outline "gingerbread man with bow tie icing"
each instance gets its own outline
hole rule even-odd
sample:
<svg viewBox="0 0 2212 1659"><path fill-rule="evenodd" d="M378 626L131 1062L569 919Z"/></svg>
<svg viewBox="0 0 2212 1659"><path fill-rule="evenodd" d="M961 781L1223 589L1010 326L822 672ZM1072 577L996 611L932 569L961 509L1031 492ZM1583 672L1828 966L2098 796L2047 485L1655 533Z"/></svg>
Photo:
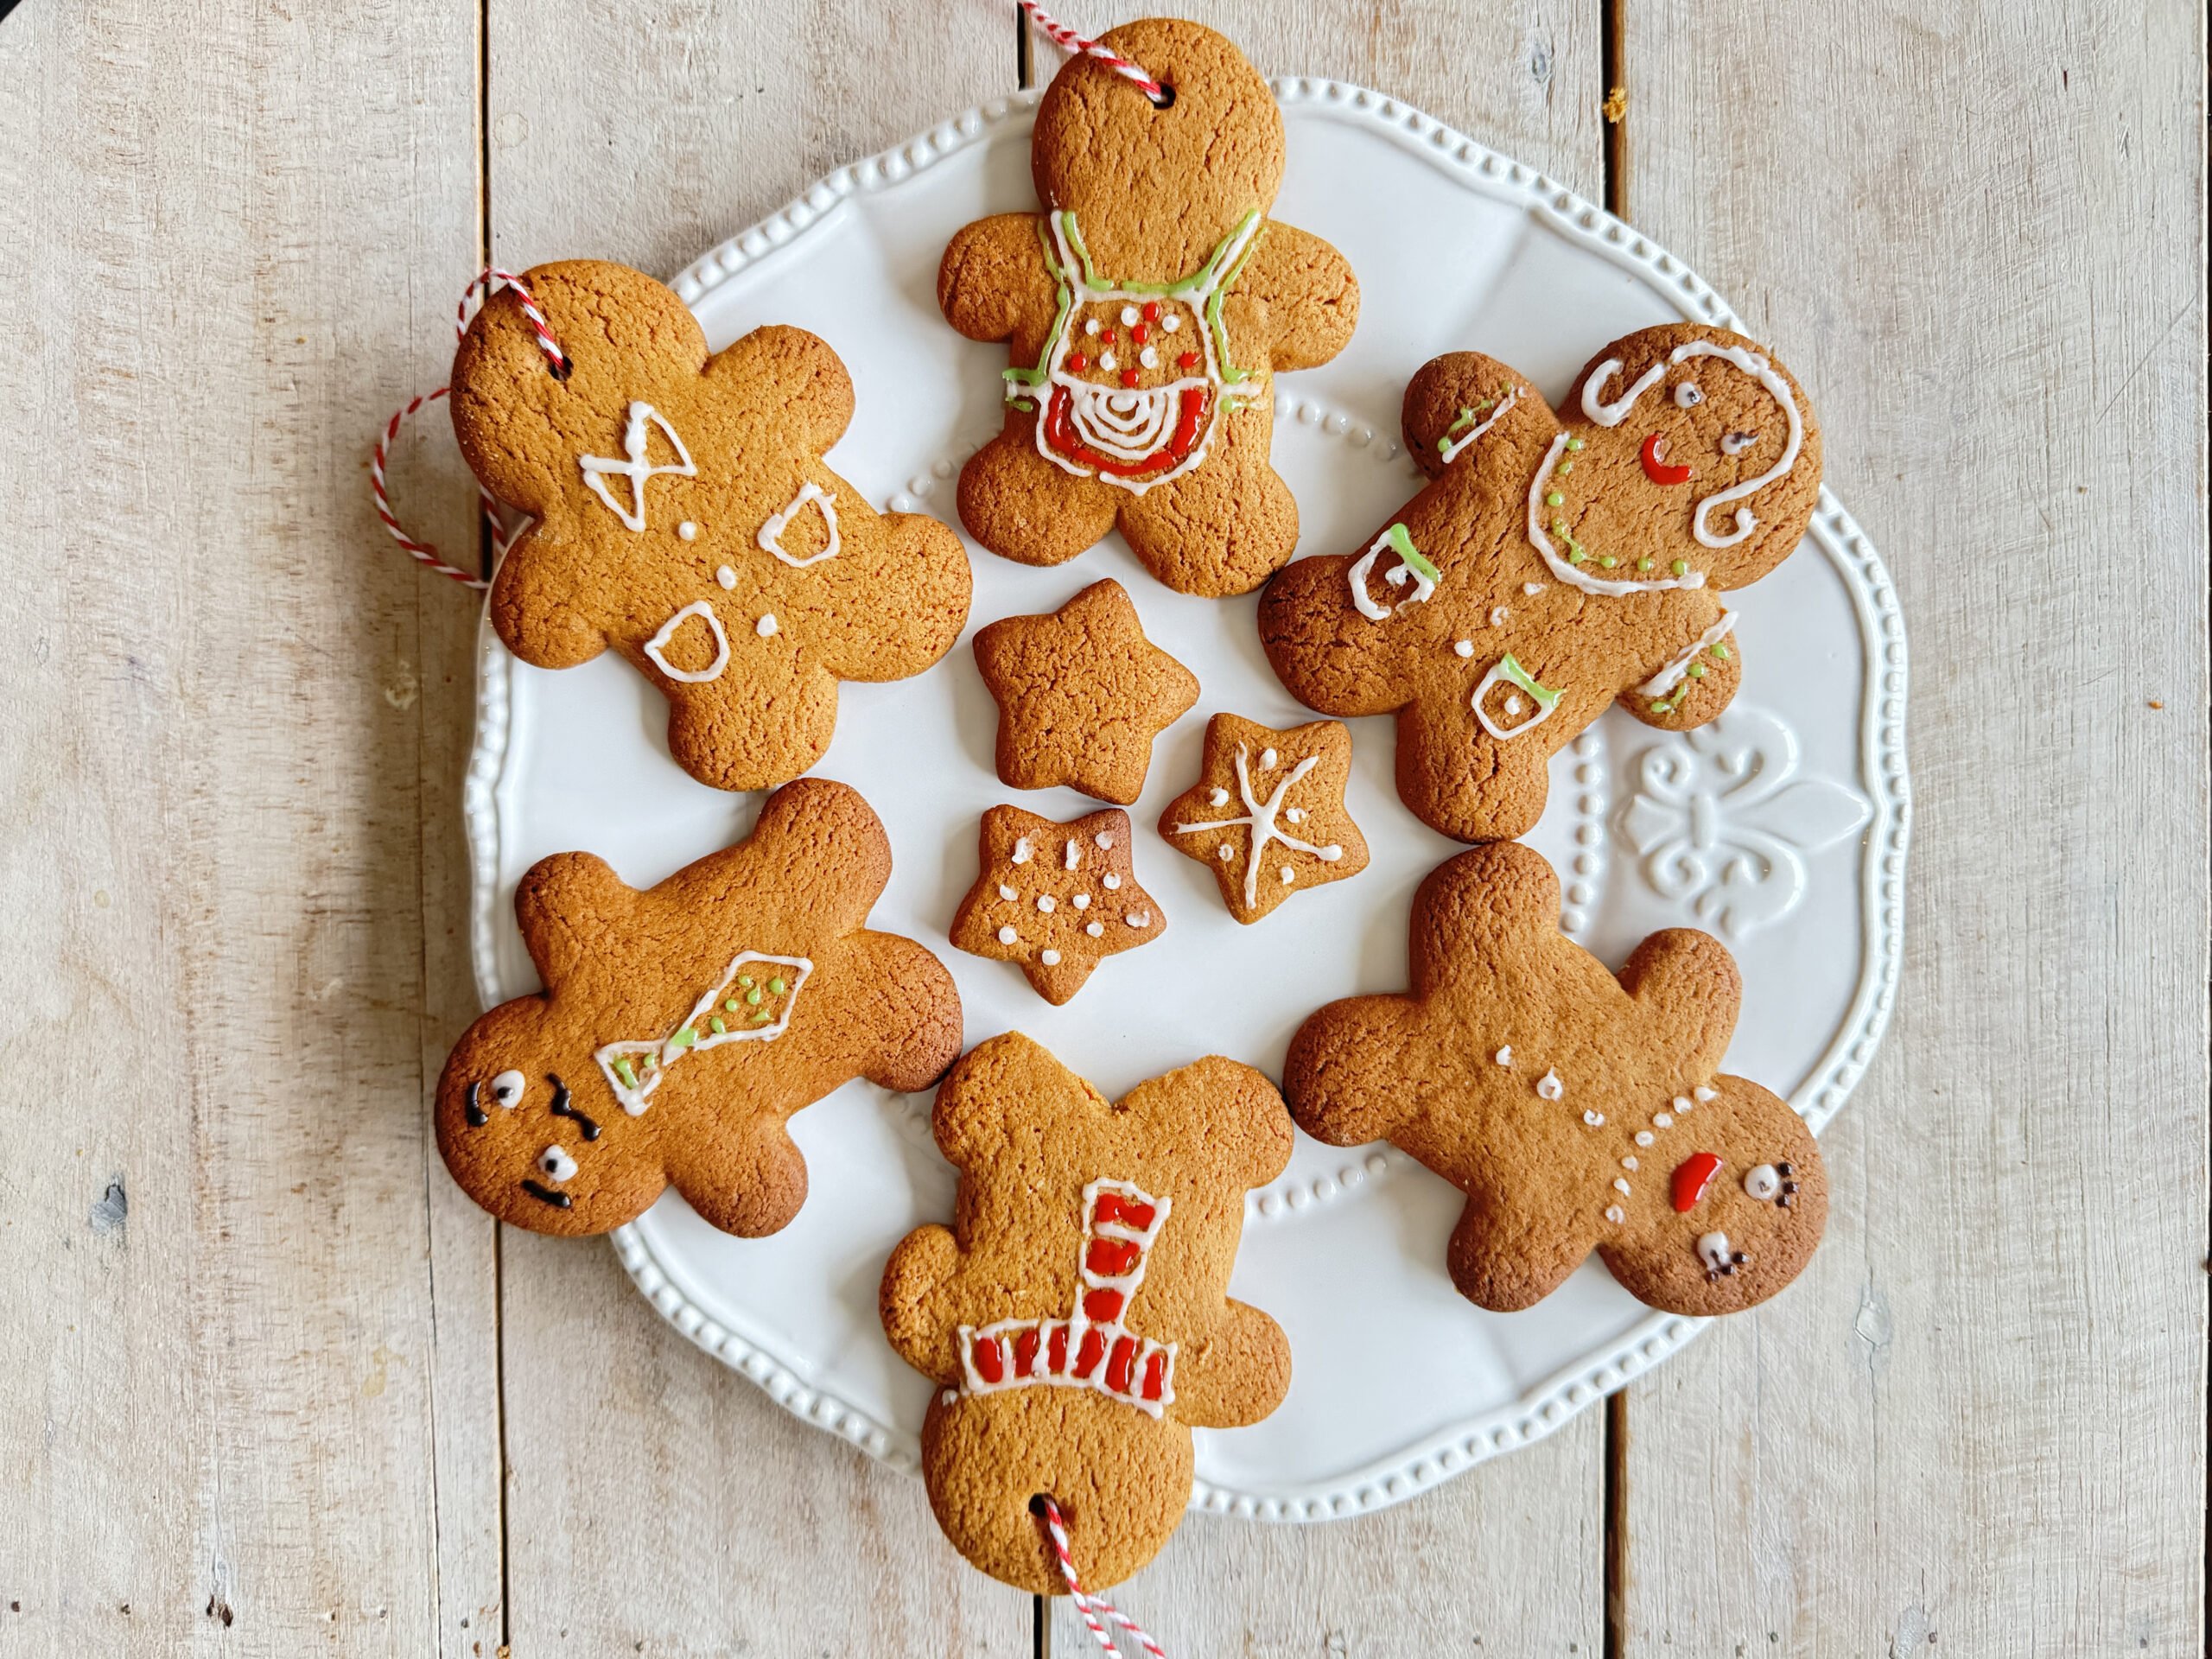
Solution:
<svg viewBox="0 0 2212 1659"><path fill-rule="evenodd" d="M1428 876L1414 902L1408 992L1344 999L1319 1009L1294 1035L1285 1065L1285 1095L1300 1128L1339 1147L1385 1138L1467 1193L1467 1205L1449 1246L1448 1269L1460 1293L1487 1310L1516 1311L1543 1299L1596 1249L1616 1279L1639 1300L1668 1312L1709 1316L1751 1307L1789 1284L1810 1257L1826 1224L1827 1181L1814 1135L1787 1103L1755 1083L1719 1073L1741 1001L1735 961L1714 938L1688 929L1649 936L1616 976L1559 931L1560 885L1548 861L1527 847L1503 842L1459 855Z"/></svg>
<svg viewBox="0 0 2212 1659"><path fill-rule="evenodd" d="M1292 695L1331 716L1397 714L1397 787L1408 807L1438 831L1469 842L1518 837L1535 826L1545 805L1548 760L1616 701L1644 723L1674 731L1701 726L1724 711L1742 680L1743 664L1725 594L1764 576L1797 547L1819 498L1821 439L1802 389L1766 349L1727 330L1683 323L1643 329L1606 347L1581 372L1557 413L1522 373L1479 353L1452 353L1424 365L1406 392L1402 420L1407 444L1432 481L1356 553L1302 560L1276 575L1262 599L1261 630L1268 660Z"/></svg>
<svg viewBox="0 0 2212 1659"><path fill-rule="evenodd" d="M1266 83L1224 37L1192 22L1148 19L1108 32L1103 44L1141 66L1166 89L1164 105L1095 58L1077 54L1059 69L1037 109L1031 165L1045 213L997 214L962 229L944 256L937 291L945 318L967 337L1009 346L1005 429L963 467L957 497L963 524L991 551L1027 564L1054 565L1079 555L1118 525L1140 562L1178 591L1213 597L1249 592L1292 556L1297 537L1297 505L1270 464L1274 372L1318 366L1341 351L1357 322L1357 286L1347 262L1324 240L1267 218L1285 168L1283 121Z"/></svg>

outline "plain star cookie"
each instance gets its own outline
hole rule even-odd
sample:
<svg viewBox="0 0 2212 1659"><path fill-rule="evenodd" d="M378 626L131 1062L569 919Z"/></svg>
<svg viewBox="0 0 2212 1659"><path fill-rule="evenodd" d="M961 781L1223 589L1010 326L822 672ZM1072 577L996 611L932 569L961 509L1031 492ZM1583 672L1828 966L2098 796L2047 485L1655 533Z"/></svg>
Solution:
<svg viewBox="0 0 2212 1659"><path fill-rule="evenodd" d="M1029 1509L1039 1494L1058 1504L1088 1587L1106 1588L1147 1564L1171 1536L1192 1497L1194 1427L1235 1428L1268 1416L1287 1389L1292 1359L1283 1332L1267 1314L1227 1297L1249 1189L1275 1179L1290 1158L1294 1133L1277 1092L1259 1071L1215 1056L1144 1083L1113 1103L1028 1038L1010 1033L970 1050L939 1089L932 1119L938 1146L961 1173L952 1227L922 1227L902 1241L885 1269L879 1298L882 1325L893 1349L935 1386L922 1435L923 1472L938 1524L965 1558L994 1578L1036 1594L1067 1590Z"/></svg>
<svg viewBox="0 0 2212 1659"><path fill-rule="evenodd" d="M937 286L942 312L963 335L1008 346L1006 427L963 468L957 499L963 524L988 550L1020 563L1052 566L1082 553L1117 526L1151 574L1178 591L1214 597L1249 592L1291 556L1297 537L1297 505L1270 464L1274 372L1318 366L1342 351L1357 321L1357 285L1347 264L1325 241L1267 218L1285 166L1282 118L1266 83L1224 37L1193 23L1152 19L1109 31L1104 45L1141 65L1173 94L1163 109L1126 78L1085 54L1068 60L1038 105L1031 168L1046 213L1005 213L968 225L946 249Z"/></svg>
<svg viewBox="0 0 2212 1659"><path fill-rule="evenodd" d="M1617 976L1559 932L1560 886L1544 858L1519 844L1502 843L1462 854L1433 871L1416 895L1412 922L1410 991L1332 1002L1310 1018L1292 1039L1284 1089L1300 1127L1332 1146L1387 1139L1468 1195L1449 1249L1449 1271L1461 1293L1485 1309L1516 1311L1545 1298L1595 1249L1624 1288L1666 1312L1703 1316L1741 1311L1789 1285L1809 1259L1824 1228L1828 1189L1813 1134L1787 1103L1754 1083L1717 1073L1740 1007L1740 980L1732 957L1714 938L1687 929L1649 936Z"/></svg>
<svg viewBox="0 0 2212 1659"><path fill-rule="evenodd" d="M972 955L1018 964L1038 994L1054 1005L1065 1004L1081 988L1103 957L1150 943L1164 931L1165 917L1157 902L1136 883L1133 868L1133 837L1128 816L1119 810L1101 810L1064 824L1009 804L987 810L981 823L979 879L961 902L948 935L953 946Z"/></svg>
<svg viewBox="0 0 2212 1659"><path fill-rule="evenodd" d="M823 340L796 327L763 327L711 356L699 326L677 296L649 277L611 263L573 262L537 267L524 278L573 365L565 378L551 372L514 290L495 293L472 325L454 360L451 398L455 431L473 469L494 496L535 518L502 561L489 596L489 616L502 641L524 661L549 670L575 666L613 646L668 698L671 754L700 782L731 790L774 786L820 760L834 732L840 680L899 680L929 668L955 644L968 613L971 575L957 535L927 516L880 514L822 459L851 419L854 391L843 365Z"/></svg>
<svg viewBox="0 0 2212 1659"><path fill-rule="evenodd" d="M1548 760L1616 701L1644 723L1671 731L1700 727L1725 710L1743 676L1733 613L1721 595L1766 575L1798 545L1819 496L1821 441L1804 392L1764 348L1723 329L1680 324L1645 329L1607 346L1585 369L1557 415L1522 375L1489 358L1466 352L1433 359L1412 380L1402 412L1406 443L1433 480L1356 553L1298 561L1271 582L1261 604L1261 639L1279 678L1301 702L1335 716L1397 714L1397 786L1407 804L1432 828L1465 842L1517 837L1534 827L1544 809Z"/></svg>
<svg viewBox="0 0 2212 1659"><path fill-rule="evenodd" d="M995 761L999 778L1012 787L1028 790L1068 785L1090 796L1127 806L1141 793L1155 737L1196 703L1198 680L1176 659L1146 639L1135 605L1119 582L1105 579L1084 589L1054 613L1006 618L979 631L972 642L979 669L1000 709Z"/></svg>
<svg viewBox="0 0 2212 1659"><path fill-rule="evenodd" d="M1353 752L1350 733L1340 722L1319 721L1279 731L1225 712L1213 716L1207 728L1199 782L1164 810L1158 828L1168 843L1213 871L1225 906L1240 923L1257 922L1298 890L1354 876L1367 866L1368 848L1344 802Z"/></svg>
<svg viewBox="0 0 2212 1659"><path fill-rule="evenodd" d="M439 1083L435 1116L438 1146L459 1185L497 1218L539 1233L601 1234L635 1218L671 1183L713 1226L747 1237L778 1231L799 1211L808 1188L805 1163L785 1128L791 1116L857 1076L902 1092L928 1088L957 1057L963 1025L957 991L944 964L917 942L863 926L891 872L891 849L880 820L855 790L827 780L799 780L770 797L751 836L640 892L624 884L604 861L585 853L560 854L535 864L517 888L517 921L546 988L492 1008L469 1027L452 1051Z"/></svg>

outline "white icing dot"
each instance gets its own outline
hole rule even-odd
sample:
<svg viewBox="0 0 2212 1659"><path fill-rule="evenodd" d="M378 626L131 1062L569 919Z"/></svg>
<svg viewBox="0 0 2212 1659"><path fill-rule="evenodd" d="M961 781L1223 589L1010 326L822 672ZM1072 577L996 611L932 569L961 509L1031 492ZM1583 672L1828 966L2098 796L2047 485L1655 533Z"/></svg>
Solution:
<svg viewBox="0 0 2212 1659"><path fill-rule="evenodd" d="M1141 366L1149 369L1156 366L1158 360L1157 352L1147 345L1140 352L1139 361Z"/></svg>
<svg viewBox="0 0 2212 1659"><path fill-rule="evenodd" d="M1103 936L1103 925L1096 920L1086 925L1084 931L1087 935L1095 938Z"/></svg>
<svg viewBox="0 0 2212 1659"><path fill-rule="evenodd" d="M1692 1109L1692 1103L1687 1097L1678 1096L1672 1101L1674 1109L1678 1112L1687 1112Z"/></svg>
<svg viewBox="0 0 2212 1659"><path fill-rule="evenodd" d="M1637 1132L1635 1137L1635 1143L1640 1147L1648 1147L1653 1144L1655 1138L1649 1130Z"/></svg>
<svg viewBox="0 0 2212 1659"><path fill-rule="evenodd" d="M1509 618L1510 613L1509 608L1501 605L1492 608L1489 614L1489 623L1493 628L1503 626Z"/></svg>
<svg viewBox="0 0 2212 1659"><path fill-rule="evenodd" d="M1011 861L1017 865L1027 862L1031 855L1030 843L1026 837L1018 838L1011 855Z"/></svg>
<svg viewBox="0 0 2212 1659"><path fill-rule="evenodd" d="M1109 891L1118 890L1122 885L1122 880L1117 874L1109 873L1103 877L1103 885Z"/></svg>
<svg viewBox="0 0 2212 1659"><path fill-rule="evenodd" d="M1273 769L1278 763L1278 753L1274 747L1269 747L1263 749L1258 763L1262 769Z"/></svg>
<svg viewBox="0 0 2212 1659"><path fill-rule="evenodd" d="M1717 1091L1710 1087L1701 1085L1694 1090L1695 1100L1700 1103L1709 1102L1717 1097Z"/></svg>
<svg viewBox="0 0 2212 1659"><path fill-rule="evenodd" d="M1090 895L1086 893L1079 893L1072 896L1071 902L1075 909L1080 911L1087 909L1090 902Z"/></svg>
<svg viewBox="0 0 2212 1659"><path fill-rule="evenodd" d="M1610 1222L1618 1224L1624 1220L1624 1211L1621 1206L1615 1205L1608 1207L1605 1212L1605 1218Z"/></svg>
<svg viewBox="0 0 2212 1659"><path fill-rule="evenodd" d="M1179 314L1171 312L1164 317L1160 325L1164 331L1171 334L1179 331L1181 325L1181 320Z"/></svg>
<svg viewBox="0 0 2212 1659"><path fill-rule="evenodd" d="M1452 648L1456 655L1461 658L1470 658L1473 655L1475 647L1471 639L1462 639L1456 641Z"/></svg>
<svg viewBox="0 0 2212 1659"><path fill-rule="evenodd" d="M1079 855L1079 844L1073 837L1065 843L1064 866L1065 869L1071 871L1078 868Z"/></svg>
<svg viewBox="0 0 2212 1659"><path fill-rule="evenodd" d="M1509 1067L1512 1065L1512 1051L1510 1044L1497 1050L1494 1058L1497 1064L1501 1066Z"/></svg>
<svg viewBox="0 0 2212 1659"><path fill-rule="evenodd" d="M1230 861L1235 856L1235 850L1230 843L1225 842L1219 844L1217 848L1217 857L1224 862Z"/></svg>
<svg viewBox="0 0 2212 1659"><path fill-rule="evenodd" d="M1295 824L1304 822L1306 815L1304 809L1298 807L1290 807L1284 815L1289 823Z"/></svg>
<svg viewBox="0 0 2212 1659"><path fill-rule="evenodd" d="M1141 315L1137 308L1133 305L1124 305L1120 313L1120 321L1124 327L1134 326L1140 319Z"/></svg>
<svg viewBox="0 0 2212 1659"><path fill-rule="evenodd" d="M1114 837L1110 833L1100 832L1095 837L1096 843L1101 850L1109 850L1114 844Z"/></svg>
<svg viewBox="0 0 2212 1659"><path fill-rule="evenodd" d="M1150 912L1130 912L1125 918L1128 925L1138 928L1148 927L1151 924L1152 919Z"/></svg>
<svg viewBox="0 0 2212 1659"><path fill-rule="evenodd" d="M1018 896L1017 890L1009 885L1001 884L997 889L999 897L1005 900L1014 900Z"/></svg>
<svg viewBox="0 0 2212 1659"><path fill-rule="evenodd" d="M1632 1189L1624 1177L1616 1177L1612 1184L1615 1189L1624 1196L1630 1195Z"/></svg>
<svg viewBox="0 0 2212 1659"><path fill-rule="evenodd" d="M1109 351L1102 353L1098 360L1099 365L1103 370L1112 371L1117 367L1117 360L1115 354Z"/></svg>
<svg viewBox="0 0 2212 1659"><path fill-rule="evenodd" d="M695 540L698 533L698 528L695 522L686 520L677 525L677 532L681 539L688 543Z"/></svg>
<svg viewBox="0 0 2212 1659"><path fill-rule="evenodd" d="M1631 1172L1637 1171L1639 1166L1638 1160L1631 1154L1624 1157L1621 1161L1621 1166L1625 1170Z"/></svg>
<svg viewBox="0 0 2212 1659"><path fill-rule="evenodd" d="M1044 966L1050 967L1058 965L1061 960L1060 953L1057 950L1047 948L1040 953L1039 960Z"/></svg>
<svg viewBox="0 0 2212 1659"><path fill-rule="evenodd" d="M1526 582L1522 585L1524 596L1533 597L1541 592L1545 584L1535 582Z"/></svg>
<svg viewBox="0 0 2212 1659"><path fill-rule="evenodd" d="M1037 909L1041 912L1050 914L1056 907L1056 901L1051 894L1039 894L1035 902Z"/></svg>
<svg viewBox="0 0 2212 1659"><path fill-rule="evenodd" d="M1216 787L1210 791L1210 804L1217 807L1226 804L1229 799L1228 791L1224 788Z"/></svg>
<svg viewBox="0 0 2212 1659"><path fill-rule="evenodd" d="M1293 884L1295 879L1294 872L1292 867L1286 865L1281 868L1281 879L1283 884L1287 886Z"/></svg>
<svg viewBox="0 0 2212 1659"><path fill-rule="evenodd" d="M1548 1100L1556 1101L1563 1097L1565 1091L1563 1084L1557 1077L1554 1070L1548 1070L1536 1083L1535 1090L1540 1096Z"/></svg>
<svg viewBox="0 0 2212 1659"><path fill-rule="evenodd" d="M1017 942L1018 937L1016 930L1011 925L1001 927L996 936L1000 944L1010 945Z"/></svg>
<svg viewBox="0 0 2212 1659"><path fill-rule="evenodd" d="M766 613L760 618L756 625L756 631L760 637L766 638L773 636L779 631L779 623L773 613Z"/></svg>
<svg viewBox="0 0 2212 1659"><path fill-rule="evenodd" d="M1095 337L1100 333L1101 326L1097 318L1094 316L1086 319L1084 325L1084 332L1086 335Z"/></svg>
<svg viewBox="0 0 2212 1659"><path fill-rule="evenodd" d="M1516 695L1509 695L1504 702L1504 711L1510 715L1516 715L1522 713L1523 707L1521 698Z"/></svg>
<svg viewBox="0 0 2212 1659"><path fill-rule="evenodd" d="M1583 1120L1586 1126L1592 1128L1601 1127L1606 1121L1603 1114L1590 1110L1586 1110L1583 1115Z"/></svg>
<svg viewBox="0 0 2212 1659"><path fill-rule="evenodd" d="M1672 1126L1674 1120L1671 1115L1664 1112L1656 1114L1652 1121L1655 1126L1660 1128L1666 1128Z"/></svg>
<svg viewBox="0 0 2212 1659"><path fill-rule="evenodd" d="M1333 862L1340 861L1344 855L1342 845L1332 843L1323 847L1318 855L1325 862Z"/></svg>
<svg viewBox="0 0 2212 1659"><path fill-rule="evenodd" d="M715 579L725 590L734 589L736 582L736 574L732 567L725 564L718 568Z"/></svg>

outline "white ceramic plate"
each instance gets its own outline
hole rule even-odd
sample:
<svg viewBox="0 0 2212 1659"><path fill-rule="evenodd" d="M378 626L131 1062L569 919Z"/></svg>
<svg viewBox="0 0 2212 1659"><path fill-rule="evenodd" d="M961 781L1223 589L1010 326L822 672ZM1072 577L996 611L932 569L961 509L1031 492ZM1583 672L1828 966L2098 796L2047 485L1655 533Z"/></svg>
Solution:
<svg viewBox="0 0 2212 1659"><path fill-rule="evenodd" d="M1738 953L1748 989L1728 1068L1768 1083L1819 1127L1860 1077L1892 1006L1908 808L1902 733L1905 644L1887 572L1838 501L1824 492L1807 548L1739 598L1748 675L1731 712L1705 731L1667 737L1611 712L1554 762L1549 811L1531 840L1562 873L1568 931L1612 963L1649 930L1688 922L1719 932ZM1253 928L1230 919L1208 872L1162 843L1150 826L1195 775L1205 717L1227 709L1279 727L1308 717L1274 681L1256 643L1255 601L1185 599L1151 581L1116 538L1059 569L1025 569L975 550L973 628L1009 613L1047 612L1106 574L1131 591L1149 635L1198 674L1199 705L1160 739L1135 820L1141 878L1170 918L1160 944L1109 959L1071 1004L1051 1008L1013 969L951 950L944 929L975 873L977 817L1002 799L1065 819L1094 805L1070 791L1009 791L991 770L995 714L965 642L915 681L844 688L835 741L817 772L860 787L888 825L897 868L872 923L930 944L958 979L969 1043L1020 1027L1110 1094L1211 1052L1276 1072L1297 1022L1331 998L1404 985L1407 917L1414 886L1457 847L1421 827L1395 797L1389 721L1357 721L1351 806L1374 852L1364 874L1300 895ZM1233 1291L1281 1321L1296 1357L1287 1401L1257 1427L1198 1433L1197 1506L1276 1519L1315 1519L1385 1505L1544 1433L1681 1346L1698 1324L1644 1309L1592 1262L1533 1311L1491 1316L1456 1295L1442 1265L1459 1195L1388 1147L1337 1150L1302 1138L1285 1178L1252 1196ZM1681 264L1573 194L1391 99L1336 83L1281 80L1290 162L1276 216L1329 238L1351 259L1363 289L1358 334L1335 364L1281 381L1275 459L1300 504L1304 551L1343 551L1417 486L1396 432L1403 384L1433 353L1471 346L1517 365L1555 398L1593 349L1634 327L1682 317L1733 324L1730 310ZM1027 99L994 104L823 181L783 213L709 253L675 281L717 348L764 321L802 324L830 341L855 379L859 411L832 464L886 507L953 514L957 464L999 427L1003 348L967 343L941 321L932 296L938 255L957 228L985 213L1032 207ZM874 1313L880 1265L910 1226L950 1217L954 1179L928 1137L928 1096L897 1097L855 1083L793 1121L812 1179L804 1212L778 1236L742 1242L705 1227L673 1193L614 1239L625 1265L665 1317L793 1411L898 1466L912 1467L928 1385L889 1351ZM552 851L591 849L642 886L746 832L760 801L699 786L667 756L663 700L614 655L560 674L517 664L486 631L478 735L467 788L477 977L487 1004L535 988L510 906L519 874Z"/></svg>

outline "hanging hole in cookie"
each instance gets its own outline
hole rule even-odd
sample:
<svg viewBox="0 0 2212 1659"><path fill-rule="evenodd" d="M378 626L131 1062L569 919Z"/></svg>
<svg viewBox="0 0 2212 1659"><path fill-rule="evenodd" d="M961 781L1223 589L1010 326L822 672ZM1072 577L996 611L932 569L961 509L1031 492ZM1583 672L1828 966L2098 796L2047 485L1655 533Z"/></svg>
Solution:
<svg viewBox="0 0 2212 1659"><path fill-rule="evenodd" d="M549 361L549 371L556 382L564 384L571 378L575 365L572 357L563 353L556 361Z"/></svg>
<svg viewBox="0 0 2212 1659"><path fill-rule="evenodd" d="M1157 110L1164 111L1173 107L1177 98L1173 86L1162 82L1158 96L1147 94L1148 98Z"/></svg>
<svg viewBox="0 0 2212 1659"><path fill-rule="evenodd" d="M1039 1493L1032 1496L1028 1503L1028 1510L1033 1516L1042 1519L1046 1514L1048 1499L1046 1494Z"/></svg>

